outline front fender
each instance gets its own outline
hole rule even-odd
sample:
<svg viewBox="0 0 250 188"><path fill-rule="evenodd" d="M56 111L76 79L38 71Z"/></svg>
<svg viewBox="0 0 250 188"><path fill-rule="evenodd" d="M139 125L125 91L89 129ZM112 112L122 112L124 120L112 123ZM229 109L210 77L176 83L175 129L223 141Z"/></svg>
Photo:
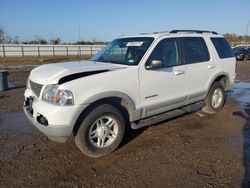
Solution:
<svg viewBox="0 0 250 188"><path fill-rule="evenodd" d="M123 104L126 108L129 113L130 119L131 122L136 120L140 119L141 115L141 110L136 108L135 102L126 94L118 91L108 91L100 93L99 93L89 97L90 98L85 99L83 104L85 104L89 105L97 101L108 98L112 98L113 97L122 99Z"/></svg>

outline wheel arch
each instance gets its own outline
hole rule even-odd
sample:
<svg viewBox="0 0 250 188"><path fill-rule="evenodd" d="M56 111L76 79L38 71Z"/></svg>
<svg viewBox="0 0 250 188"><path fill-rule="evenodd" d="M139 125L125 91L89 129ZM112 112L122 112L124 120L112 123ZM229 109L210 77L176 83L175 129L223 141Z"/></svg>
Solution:
<svg viewBox="0 0 250 188"><path fill-rule="evenodd" d="M78 129L81 122L85 115L89 113L92 109L101 104L107 103L112 105L119 109L123 114L124 115L127 122L131 122L136 120L140 118L141 114L141 110L136 109L134 101L127 95L123 93L119 92L107 92L105 93L101 93L94 96L92 96L86 100L85 100L84 104L88 104L82 111L78 117L74 126L73 133L74 131L74 135Z"/></svg>
<svg viewBox="0 0 250 188"><path fill-rule="evenodd" d="M228 74L225 72L223 72L221 73L216 74L213 78L209 83L208 91L209 91L211 87L215 82L219 82L223 87L226 92L230 87L230 80Z"/></svg>

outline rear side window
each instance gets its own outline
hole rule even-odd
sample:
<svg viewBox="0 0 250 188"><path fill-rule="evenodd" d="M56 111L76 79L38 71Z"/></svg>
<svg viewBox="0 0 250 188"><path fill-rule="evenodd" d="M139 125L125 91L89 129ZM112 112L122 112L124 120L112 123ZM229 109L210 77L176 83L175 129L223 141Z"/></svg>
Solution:
<svg viewBox="0 0 250 188"><path fill-rule="evenodd" d="M223 38L211 38L211 40L218 54L221 59L225 58L229 58L234 57L234 55L232 49L227 41Z"/></svg>
<svg viewBox="0 0 250 188"><path fill-rule="evenodd" d="M203 38L199 37L185 37L183 38L182 39L182 44L184 53L185 63L188 64L203 62L208 61L210 58L209 53L207 47Z"/></svg>

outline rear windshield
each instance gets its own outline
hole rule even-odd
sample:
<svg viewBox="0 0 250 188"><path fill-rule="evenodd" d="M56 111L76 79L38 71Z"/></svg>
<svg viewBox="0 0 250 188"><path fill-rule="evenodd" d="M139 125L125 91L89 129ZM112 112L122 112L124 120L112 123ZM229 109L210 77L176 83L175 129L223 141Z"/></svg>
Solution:
<svg viewBox="0 0 250 188"><path fill-rule="evenodd" d="M215 47L218 54L221 59L225 58L229 58L234 57L234 55L231 47L227 41L223 38L211 38L211 40L214 46Z"/></svg>

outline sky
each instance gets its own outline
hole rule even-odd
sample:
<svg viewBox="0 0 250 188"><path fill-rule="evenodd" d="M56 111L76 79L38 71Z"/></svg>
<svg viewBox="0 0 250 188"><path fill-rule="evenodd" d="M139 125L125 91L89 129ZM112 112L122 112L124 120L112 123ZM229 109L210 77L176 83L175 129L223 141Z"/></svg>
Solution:
<svg viewBox="0 0 250 188"><path fill-rule="evenodd" d="M175 29L192 29L213 30L222 34L229 33L234 33L240 35L245 35L248 20L250 20L250 0L155 0L62 0L0 0L0 25L4 30L6 34L12 37L19 36L21 41L31 40L37 37L43 38L47 40L58 37L64 42L74 42L78 40L96 40L109 41L117 37L125 35L162 31L169 31ZM250 31L249 27L248 36Z"/></svg>

